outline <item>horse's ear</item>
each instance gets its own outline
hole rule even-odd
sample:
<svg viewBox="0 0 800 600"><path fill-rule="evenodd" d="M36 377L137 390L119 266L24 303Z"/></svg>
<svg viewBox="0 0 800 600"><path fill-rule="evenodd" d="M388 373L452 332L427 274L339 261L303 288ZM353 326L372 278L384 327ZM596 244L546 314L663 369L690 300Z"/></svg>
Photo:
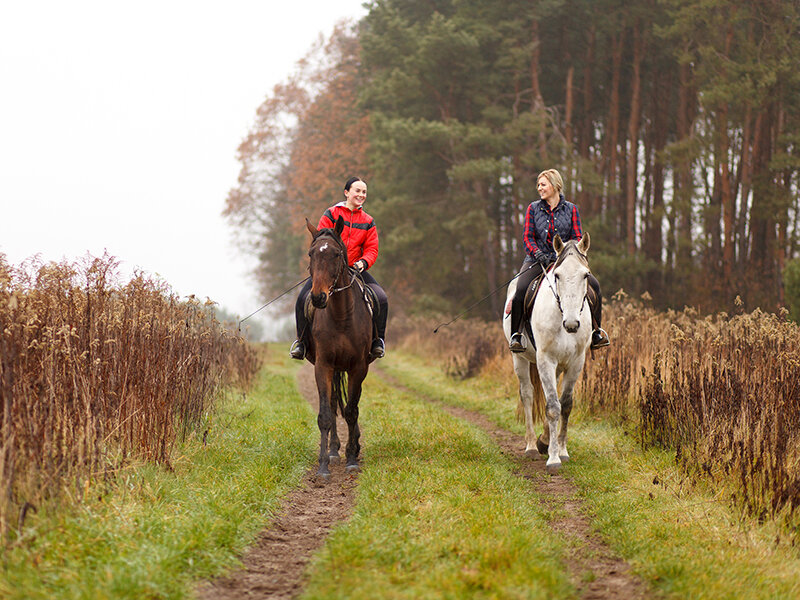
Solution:
<svg viewBox="0 0 800 600"><path fill-rule="evenodd" d="M560 237L560 235L556 234L553 241L553 247L557 254L560 254L564 247L564 243Z"/></svg>
<svg viewBox="0 0 800 600"><path fill-rule="evenodd" d="M590 236L588 231L584 232L580 241L579 240L578 249L582 254L586 255L590 246Z"/></svg>
<svg viewBox="0 0 800 600"><path fill-rule="evenodd" d="M318 230L311 224L307 218L304 220L306 221L306 225L312 236L316 236L318 232Z"/></svg>
<svg viewBox="0 0 800 600"><path fill-rule="evenodd" d="M340 215L337 219L335 224L334 227L334 232L339 236L340 236L344 228L344 220L342 216Z"/></svg>

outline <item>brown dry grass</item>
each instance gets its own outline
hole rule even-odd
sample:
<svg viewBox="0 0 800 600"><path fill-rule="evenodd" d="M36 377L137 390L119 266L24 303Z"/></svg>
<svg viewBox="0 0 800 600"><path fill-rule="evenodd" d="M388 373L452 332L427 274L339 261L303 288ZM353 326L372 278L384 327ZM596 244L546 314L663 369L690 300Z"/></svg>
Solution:
<svg viewBox="0 0 800 600"><path fill-rule="evenodd" d="M700 315L693 310L658 312L647 306L647 300L633 301L620 294L606 307L604 322L614 345L598 352L587 363L576 393L583 408L591 413L634 424L643 447L656 446L674 449L677 461L692 478L703 478L717 486L737 505L760 518L779 518L795 524L800 518L796 509L800 506L800 328L782 315L763 313ZM424 356L439 358L446 372L459 378L482 374L507 381L514 377L500 324L462 320L432 335L434 319L402 319L391 328L401 338L400 346Z"/></svg>
<svg viewBox="0 0 800 600"><path fill-rule="evenodd" d="M224 330L214 319L209 307L193 299L180 301L165 284L138 274L123 286L116 280L116 261L111 257L45 264L32 260L14 269L0 253L0 490L0 536L5 539L9 532L23 523L26 511L34 509L46 498L62 492L79 498L90 479L108 479L130 459L153 460L169 466L169 454L176 437L190 427L208 410L222 385L248 386L259 367L260 357L243 339Z"/></svg>

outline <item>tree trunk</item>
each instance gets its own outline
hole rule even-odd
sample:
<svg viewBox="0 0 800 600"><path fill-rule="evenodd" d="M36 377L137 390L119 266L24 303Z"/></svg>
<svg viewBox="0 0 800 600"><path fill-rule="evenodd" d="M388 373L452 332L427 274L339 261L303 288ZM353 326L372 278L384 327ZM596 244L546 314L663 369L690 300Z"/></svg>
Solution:
<svg viewBox="0 0 800 600"><path fill-rule="evenodd" d="M631 83L632 90L628 128L628 151L626 181L625 221L626 229L626 246L628 254L632 256L636 250L636 201L639 131L641 108L641 67L646 44L645 37L641 31L641 22L637 19L634 25L633 38L633 71Z"/></svg>
<svg viewBox="0 0 800 600"><path fill-rule="evenodd" d="M608 120L608 134L606 138L606 166L605 173L607 186L606 191L606 199L616 194L617 184L617 148L620 124L620 91L621 67L624 42L624 29L612 40L612 71L611 92Z"/></svg>
<svg viewBox="0 0 800 600"><path fill-rule="evenodd" d="M566 88L565 126L565 133L566 149L569 156L573 143L573 130L572 123L574 103L573 90L574 66L570 65L567 71Z"/></svg>

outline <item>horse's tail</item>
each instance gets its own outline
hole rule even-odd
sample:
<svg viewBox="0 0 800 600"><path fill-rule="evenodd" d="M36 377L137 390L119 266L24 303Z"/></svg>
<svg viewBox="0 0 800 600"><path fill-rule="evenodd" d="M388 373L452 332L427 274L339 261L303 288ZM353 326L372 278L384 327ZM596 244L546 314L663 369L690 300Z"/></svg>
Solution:
<svg viewBox="0 0 800 600"><path fill-rule="evenodd" d="M533 391L532 414L534 422L543 422L545 417L546 401L537 366L535 362L529 363L530 375ZM516 417L519 422L524 422L525 418L524 413L524 409L520 395L516 411Z"/></svg>
<svg viewBox="0 0 800 600"><path fill-rule="evenodd" d="M339 414L344 415L344 407L347 400L347 375L345 371L334 371L333 380L331 400L331 408L334 416L336 416L338 407Z"/></svg>

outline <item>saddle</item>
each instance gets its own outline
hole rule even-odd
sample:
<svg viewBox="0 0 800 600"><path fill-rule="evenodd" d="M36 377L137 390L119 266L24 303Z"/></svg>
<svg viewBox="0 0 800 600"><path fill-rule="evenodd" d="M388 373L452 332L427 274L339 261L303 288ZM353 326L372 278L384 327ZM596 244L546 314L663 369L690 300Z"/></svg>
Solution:
<svg viewBox="0 0 800 600"><path fill-rule="evenodd" d="M534 303L543 279L543 274L541 273L533 279L529 285L524 298L523 307L523 321L527 337L532 341L534 349L536 348L536 344L534 338L531 325L531 317Z"/></svg>

